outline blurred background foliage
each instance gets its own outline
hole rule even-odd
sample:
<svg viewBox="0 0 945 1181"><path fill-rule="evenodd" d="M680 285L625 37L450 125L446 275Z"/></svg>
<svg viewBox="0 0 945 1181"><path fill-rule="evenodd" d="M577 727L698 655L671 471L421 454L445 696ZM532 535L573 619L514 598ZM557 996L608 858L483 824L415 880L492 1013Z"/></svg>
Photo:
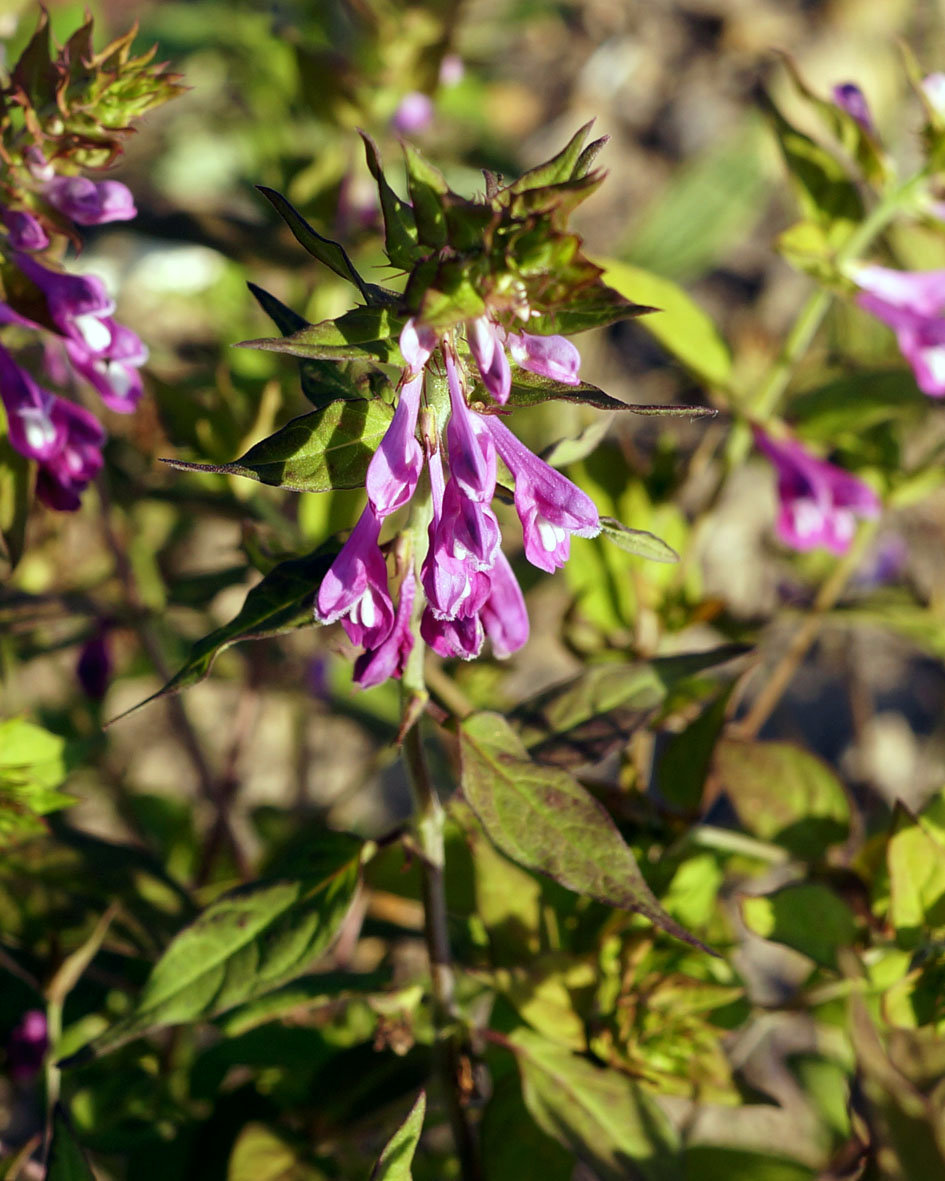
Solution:
<svg viewBox="0 0 945 1181"><path fill-rule="evenodd" d="M0 656L3 667L0 791L27 793L30 817L0 832L0 1034L9 1070L0 1083L0 1177L32 1177L47 1098L62 1095L75 1136L104 1178L194 1177L247 1181L364 1177L431 1069L417 868L397 841L372 858L334 946L281 987L194 1025L164 1023L96 1060L54 1065L130 1014L150 967L182 925L236 882L275 877L330 829L383 838L407 815L407 792L392 744L400 709L394 684L355 694L343 636L310 628L222 652L208 680L101 729L157 690L186 662L193 642L232 619L262 573L352 524L362 504L357 493L299 496L231 478L171 473L159 457L226 463L306 407L292 359L230 347L271 330L245 285L252 280L314 322L346 310L350 291L301 252L254 184L283 191L315 227L345 243L363 273L390 280L357 127L373 134L389 166L398 158L394 119L406 95L429 94L433 117L413 137L459 191L477 191L484 167L512 177L550 154L590 117L611 140L602 159L610 179L575 219L588 249L629 297L668 309L663 323L630 323L580 337L584 376L627 403L711 402L717 420L650 419L555 404L517 414L521 435L538 450L561 442L556 458L607 514L662 537L682 555L678 565L649 564L601 541L575 540L572 563L553 581L514 559L529 600L533 640L516 660L430 668L433 697L450 713L485 707L511 713L544 762L570 767L611 812L667 912L721 954L715 959L512 864L488 842L463 804L453 806L447 862L450 919L463 1009L474 1033L465 1094L480 1126L486 1178L778 1181L933 1178L945 1174L945 673L942 418L917 389L886 330L840 301L793 377L787 413L799 433L891 494L891 505L759 736L736 729L836 562L826 554L789 555L773 540L774 480L759 458L726 463L732 394L761 384L812 281L773 250L798 213L756 96L763 85L793 120L811 120L771 49L788 47L815 90L857 80L905 173L919 161L916 119L896 39L912 44L928 72L945 61L945 25L933 0L659 0L423 0L107 3L91 3L101 44L133 20L192 89L144 121L115 174L135 192L138 220L91 233L76 265L107 277L124 320L149 344L148 396L133 418L110 417L106 472L76 515L33 514L21 560L0 593ZM413 1175L433 1180L459 1175L435 1088ZM912 222L892 228L883 247L900 266L945 267L945 239ZM15 1032L34 1009L44 1009L57 1050L43 1074L17 1071ZM752 653L668 683L648 676L651 660L732 643ZM6 4L0 22L8 66L33 32L34 4ZM445 732L430 747L444 796L456 781L455 740ZM84 4L49 4L60 41L81 22ZM620 687L601 708L585 679L613 667Z"/></svg>

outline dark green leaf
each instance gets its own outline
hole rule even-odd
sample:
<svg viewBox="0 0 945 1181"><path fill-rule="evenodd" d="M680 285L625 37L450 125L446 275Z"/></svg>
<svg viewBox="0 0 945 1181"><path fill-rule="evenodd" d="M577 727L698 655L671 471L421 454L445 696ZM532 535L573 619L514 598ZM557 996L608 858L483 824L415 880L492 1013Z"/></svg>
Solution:
<svg viewBox="0 0 945 1181"><path fill-rule="evenodd" d="M379 153L373 140L365 131L359 131L365 146L367 165L377 185L385 226L385 249L392 265L408 270L413 266L420 254L417 244L417 229L411 206L399 198L387 182L382 170Z"/></svg>
<svg viewBox="0 0 945 1181"><path fill-rule="evenodd" d="M702 946L663 911L641 875L634 858L605 809L567 771L537 764L502 715L485 712L471 715L459 725L463 793L491 840L515 862L545 874L577 893L609 905L640 912L661 929L697 946Z"/></svg>
<svg viewBox="0 0 945 1181"><path fill-rule="evenodd" d="M731 377L732 360L729 347L711 318L684 290L671 280L625 263L609 260L604 263L604 280L622 295L656 307L654 313L641 319L641 327L658 340L660 344L699 380L712 387L725 388Z"/></svg>
<svg viewBox="0 0 945 1181"><path fill-rule="evenodd" d="M304 973L333 941L358 887L361 841L351 835L326 831L319 845L313 849L306 876L258 881L223 894L175 937L153 969L134 1011L94 1040L76 1057L81 1060L107 1053L128 1041L160 1027L207 1019L271 991Z"/></svg>
<svg viewBox="0 0 945 1181"><path fill-rule="evenodd" d="M761 1153L711 1145L694 1145L685 1149L684 1156L686 1176L701 1181L816 1181L817 1173L812 1169L797 1163Z"/></svg>
<svg viewBox="0 0 945 1181"><path fill-rule="evenodd" d="M724 738L715 749L715 769L719 780L735 808L744 827L756 837L782 845L798 857L813 859L823 856L827 848L846 839L849 831L849 804L842 785L828 766L814 755L789 743L775 742L744 742Z"/></svg>
<svg viewBox="0 0 945 1181"><path fill-rule="evenodd" d="M335 361L306 358L299 358L300 385L304 396L316 407L321 408L337 400L350 400L362 397L363 392L350 377L346 366ZM304 318L255 284L250 282L249 289L267 315L274 321L285 337L311 326Z"/></svg>
<svg viewBox="0 0 945 1181"><path fill-rule="evenodd" d="M601 517L600 521L602 534L624 551L654 561L669 563L679 562L679 555L668 544L655 535L647 531L631 529L612 517Z"/></svg>
<svg viewBox="0 0 945 1181"><path fill-rule="evenodd" d="M46 1181L95 1181L95 1177L73 1132L61 1106L57 1104L54 1112L48 1168L45 1175Z"/></svg>
<svg viewBox="0 0 945 1181"><path fill-rule="evenodd" d="M206 636L195 644L186 663L161 690L132 708L138 708L168 694L179 692L205 679L219 654L233 644L246 640L261 639L305 626L314 625L314 599L321 581L337 552L337 547L329 543L307 556L282 562L273 568L248 594L241 610L231 622Z"/></svg>
<svg viewBox="0 0 945 1181"><path fill-rule="evenodd" d="M631 1078L613 1069L603 1068L522 1028L509 1037L521 1074L525 1104L537 1124L594 1171L601 1181L683 1181L676 1133L651 1095Z"/></svg>
<svg viewBox="0 0 945 1181"><path fill-rule="evenodd" d="M14 449L9 442L4 407L0 403L0 557L5 561L8 572L16 566L23 552L26 528L31 503L32 481L32 466L29 460Z"/></svg>
<svg viewBox="0 0 945 1181"><path fill-rule="evenodd" d="M553 334L558 333L568 336L594 328L604 327L619 321L643 315L656 310L630 301L612 288L599 282L574 290L563 277L554 287L547 300L554 309L532 318L529 325L530 330L540 334Z"/></svg>
<svg viewBox="0 0 945 1181"><path fill-rule="evenodd" d="M426 1094L422 1091L399 1129L388 1142L371 1173L371 1181L411 1181L412 1176L411 1166L422 1129L426 1106Z"/></svg>
<svg viewBox="0 0 945 1181"><path fill-rule="evenodd" d="M444 199L450 191L441 173L411 144L404 142L403 147L407 171L407 180L419 241L437 250L447 244L447 229Z"/></svg>
<svg viewBox="0 0 945 1181"><path fill-rule="evenodd" d="M337 318L302 327L281 338L266 338L242 342L237 346L284 353L297 357L335 361L369 359L398 364L403 362L396 342L404 323L385 308L373 307L357 307Z"/></svg>
<svg viewBox="0 0 945 1181"><path fill-rule="evenodd" d="M483 1169L487 1177L512 1181L517 1178L537 1177L544 1181L571 1181L574 1170L574 1156L554 1138L541 1130L532 1119L524 1103L518 1078L511 1072L496 1083L485 1109L481 1127Z"/></svg>
<svg viewBox="0 0 945 1181"><path fill-rule="evenodd" d="M856 939L856 922L849 908L831 889L818 883L802 883L787 886L768 895L745 897L742 902L743 917L748 928L764 938L783 944L808 956L822 966L833 968L837 967L837 952L839 948L850 946Z"/></svg>
<svg viewBox="0 0 945 1181"><path fill-rule="evenodd" d="M289 227L299 243L310 254L338 275L356 286L366 303L377 302L370 288L357 272L343 247L339 244L323 237L315 231L287 199L276 191L264 186L257 186L258 190L267 198Z"/></svg>
<svg viewBox="0 0 945 1181"><path fill-rule="evenodd" d="M853 440L860 439L867 431L921 421L928 408L928 399L918 389L911 371L903 370L858 373L842 377L791 398L790 417L799 434L806 439L832 445L846 438Z"/></svg>
<svg viewBox="0 0 945 1181"><path fill-rule="evenodd" d="M636 410L634 406L615 399L589 383L570 385L513 366L510 394L506 405L510 407L525 407L539 405L552 400L592 406L601 410ZM485 400L489 396L479 387L479 393Z"/></svg>
<svg viewBox="0 0 945 1181"><path fill-rule="evenodd" d="M323 409L295 418L270 437L257 444L238 460L229 464L215 465L165 459L170 466L180 470L241 476L274 486L300 492L317 492L363 486L368 466L392 419L393 411L385 402L358 400L333 403Z"/></svg>
<svg viewBox="0 0 945 1181"><path fill-rule="evenodd" d="M656 765L656 784L660 795L670 807L691 815L699 812L715 746L725 724L732 685L726 689L681 732L670 735Z"/></svg>

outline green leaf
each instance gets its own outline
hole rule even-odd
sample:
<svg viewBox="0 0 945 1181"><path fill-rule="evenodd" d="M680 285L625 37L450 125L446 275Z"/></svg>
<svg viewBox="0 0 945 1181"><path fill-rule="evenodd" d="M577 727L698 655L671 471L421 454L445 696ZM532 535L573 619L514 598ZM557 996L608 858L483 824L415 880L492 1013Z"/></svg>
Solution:
<svg viewBox="0 0 945 1181"><path fill-rule="evenodd" d="M75 798L55 790L67 775L66 745L63 739L36 725L17 717L0 722L0 848L46 830L39 817L75 803Z"/></svg>
<svg viewBox="0 0 945 1181"><path fill-rule="evenodd" d="M417 240L417 227L414 219L412 207L398 197L387 181L382 169L379 152L373 138L362 130L358 130L364 143L367 165L377 185L385 227L385 250L393 266L409 270L420 256Z"/></svg>
<svg viewBox="0 0 945 1181"><path fill-rule="evenodd" d="M320 844L312 849L310 865L305 876L259 881L224 893L174 938L153 969L134 1011L102 1034L76 1055L76 1062L107 1053L130 1040L165 1026L206 1020L275 989L304 973L333 941L353 899L359 880L361 841L349 834L326 831Z"/></svg>
<svg viewBox="0 0 945 1181"><path fill-rule="evenodd" d="M579 282L569 282L567 274L563 273L560 278L553 281L551 292L538 292L537 304L549 303L553 309L532 317L528 329L538 334L562 334L568 336L595 328L605 327L626 319L645 315L657 309L635 303L599 280L582 286ZM584 258L585 266L599 273L599 269Z"/></svg>
<svg viewBox="0 0 945 1181"><path fill-rule="evenodd" d="M422 1129L426 1106L425 1092L421 1091L418 1097L404 1121L395 1134L388 1142L372 1171L370 1181L412 1181L412 1172L411 1167Z"/></svg>
<svg viewBox="0 0 945 1181"><path fill-rule="evenodd" d="M267 198L289 227L295 237L307 252L338 275L356 286L367 304L377 302L376 294L357 272L343 247L339 244L323 237L317 233L287 199L276 191L264 186L255 186Z"/></svg>
<svg viewBox="0 0 945 1181"><path fill-rule="evenodd" d="M577 893L609 905L638 912L665 931L697 946L703 947L665 913L646 884L629 849L606 810L566 771L534 763L520 739L502 715L485 712L466 717L459 727L463 795L498 848L516 862L544 874Z"/></svg>
<svg viewBox="0 0 945 1181"><path fill-rule="evenodd" d="M725 389L731 379L732 361L730 349L711 317L680 287L671 280L627 263L611 260L598 260L604 268L603 279L621 294L643 304L652 305L656 310L641 320L641 326L700 381L711 387Z"/></svg>
<svg viewBox="0 0 945 1181"><path fill-rule="evenodd" d="M790 947L806 955L822 966L834 969L837 965L837 949L853 945L857 933L856 922L850 910L832 890L818 883L803 883L787 886L768 895L743 898L742 915L749 929L763 937Z"/></svg>
<svg viewBox="0 0 945 1181"><path fill-rule="evenodd" d="M574 1156L554 1138L541 1131L529 1114L522 1097L519 1079L512 1072L497 1080L484 1112L481 1127L482 1163L485 1176L496 1180L536 1177L544 1181L571 1181L574 1170Z"/></svg>
<svg viewBox="0 0 945 1181"><path fill-rule="evenodd" d="M95 1181L95 1177L73 1132L61 1106L57 1103L54 1113L48 1167L45 1175L46 1181Z"/></svg>
<svg viewBox="0 0 945 1181"><path fill-rule="evenodd" d="M576 436L560 440L543 451L540 456L552 467L565 467L570 464L579 462L594 452L608 432L613 422L613 415L597 417Z"/></svg>
<svg viewBox="0 0 945 1181"><path fill-rule="evenodd" d="M847 235L852 224L858 222L863 214L862 201L857 189L841 163L826 149L793 126L766 95L763 100L764 108L774 131L802 210L805 216L824 226L835 245Z"/></svg>
<svg viewBox="0 0 945 1181"><path fill-rule="evenodd" d="M349 400L362 398L363 392L348 375L347 367L335 361L306 358L299 358L300 385L304 396L319 409L337 400ZM311 326L304 318L255 284L250 282L248 288L267 315L274 321L285 337Z"/></svg>
<svg viewBox="0 0 945 1181"><path fill-rule="evenodd" d="M307 556L288 560L277 565L249 592L241 610L233 620L206 636L195 644L186 663L160 691L133 707L137 709L168 694L177 693L198 683L207 677L218 655L229 646L242 641L261 639L306 626L314 626L314 599L322 579L337 553L337 547L329 543Z"/></svg>
<svg viewBox="0 0 945 1181"><path fill-rule="evenodd" d="M286 1138L264 1124L253 1121L246 1124L240 1131L233 1146L227 1168L226 1181L324 1181L325 1174L300 1159L299 1151Z"/></svg>
<svg viewBox="0 0 945 1181"><path fill-rule="evenodd" d="M669 563L679 562L679 556L675 550L655 535L647 531L631 529L612 517L600 517L602 535L626 552L654 561Z"/></svg>
<svg viewBox="0 0 945 1181"><path fill-rule="evenodd" d="M245 455L233 463L217 465L167 459L162 461L179 470L242 476L273 486L300 492L325 492L331 489L356 488L364 485L367 468L393 417L393 410L383 401L356 400L347 402L335 402L320 410L295 418L271 436L252 447Z"/></svg>
<svg viewBox="0 0 945 1181"><path fill-rule="evenodd" d="M521 1028L508 1038L520 1070L525 1104L537 1125L590 1167L601 1181L682 1181L676 1134L652 1096L631 1078L613 1069L602 1068Z"/></svg>
<svg viewBox="0 0 945 1181"><path fill-rule="evenodd" d="M816 1181L817 1173L806 1166L762 1153L711 1145L692 1145L684 1151L685 1175L699 1181Z"/></svg>
<svg viewBox="0 0 945 1181"><path fill-rule="evenodd" d="M722 691L706 709L682 731L669 736L656 765L656 783L659 794L671 807L693 816L699 812L716 744L726 722L733 684Z"/></svg>
<svg viewBox="0 0 945 1181"><path fill-rule="evenodd" d="M5 562L9 572L15 567L23 554L26 529L32 496L32 466L29 460L14 449L9 442L5 410L0 402L0 556Z"/></svg>
<svg viewBox="0 0 945 1181"><path fill-rule="evenodd" d="M789 743L777 742L744 742L724 738L715 749L715 770L745 829L759 838L780 844L797 857L813 860L822 857L829 846L845 840L849 832L850 813L848 800L841 784L829 767L813 754Z"/></svg>
<svg viewBox="0 0 945 1181"><path fill-rule="evenodd" d="M396 317L387 308L358 306L338 318L304 326L281 338L265 338L241 342L238 347L252 348L289 354L300 358L336 361L370 359L399 364L403 362L396 341L404 322Z"/></svg>
<svg viewBox="0 0 945 1181"><path fill-rule="evenodd" d="M570 764L592 761L607 753L609 741L624 741L632 731L653 719L671 690L690 677L745 654L750 649L737 645L729 645L703 653L630 664L609 664L591 668L561 685L555 686L520 705L512 715L531 754L541 761Z"/></svg>
<svg viewBox="0 0 945 1181"><path fill-rule="evenodd" d="M869 431L919 423L928 409L928 398L918 390L912 372L904 370L864 372L842 377L791 397L790 420L802 438L834 446L845 439L855 442Z"/></svg>
<svg viewBox="0 0 945 1181"><path fill-rule="evenodd" d="M927 938L931 930L945 927L945 840L942 833L927 823L913 817L900 805L896 808L892 834L888 842L886 853L890 890L890 919L896 931L897 941L901 946L916 947Z"/></svg>
<svg viewBox="0 0 945 1181"><path fill-rule="evenodd" d="M581 127L561 151L544 163L528 171L509 186L507 191L511 194L519 194L529 190L566 181L575 177L578 163L582 156L583 146L593 124L592 119ZM595 143L601 147L605 141L600 140Z"/></svg>
<svg viewBox="0 0 945 1181"><path fill-rule="evenodd" d="M420 151L408 142L403 142L403 148L407 171L407 180L419 241L437 250L447 244L447 229L444 199L449 192L445 179L439 171L424 158Z"/></svg>

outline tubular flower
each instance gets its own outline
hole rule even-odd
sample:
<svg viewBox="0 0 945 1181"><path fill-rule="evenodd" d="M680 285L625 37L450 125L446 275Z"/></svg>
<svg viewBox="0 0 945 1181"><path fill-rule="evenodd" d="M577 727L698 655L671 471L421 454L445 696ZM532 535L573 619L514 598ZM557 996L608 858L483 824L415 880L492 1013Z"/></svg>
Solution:
<svg viewBox="0 0 945 1181"><path fill-rule="evenodd" d="M851 276L862 292L856 300L859 306L887 324L895 332L900 351L912 367L919 389L933 397L945 397L945 270L921 272L905 272L874 265L860 265L850 269Z"/></svg>
<svg viewBox="0 0 945 1181"><path fill-rule="evenodd" d="M839 555L848 549L855 533L857 517L870 518L878 516L881 507L878 496L866 483L836 466L812 456L795 439L776 439L755 427L754 434L756 445L775 466L780 504L776 532L786 545L801 551L824 547Z"/></svg>
<svg viewBox="0 0 945 1181"><path fill-rule="evenodd" d="M835 105L845 111L870 135L875 134L875 128L868 103L860 87L853 83L842 83L833 87L832 96Z"/></svg>
<svg viewBox="0 0 945 1181"><path fill-rule="evenodd" d="M377 648L388 635L394 622L394 611L389 591L386 563L378 544L380 522L369 503L364 510L357 524L323 580L317 598L316 615L323 623L330 623L340 619L351 641L368 649Z"/></svg>

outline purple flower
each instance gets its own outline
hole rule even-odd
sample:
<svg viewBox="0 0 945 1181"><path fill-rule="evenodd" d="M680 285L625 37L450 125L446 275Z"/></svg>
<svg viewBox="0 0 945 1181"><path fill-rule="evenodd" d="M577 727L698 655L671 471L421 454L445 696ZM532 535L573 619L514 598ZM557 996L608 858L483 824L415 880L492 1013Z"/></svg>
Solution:
<svg viewBox="0 0 945 1181"><path fill-rule="evenodd" d="M101 701L105 695L112 675L112 664L106 627L102 626L82 647L76 667L76 676L86 696L95 701Z"/></svg>
<svg viewBox="0 0 945 1181"><path fill-rule="evenodd" d="M487 316L480 316L466 323L467 341L480 373L484 386L491 397L502 405L508 400L511 382L511 374L503 343L496 325Z"/></svg>
<svg viewBox="0 0 945 1181"><path fill-rule="evenodd" d="M51 411L57 400L53 394L39 386L28 372L19 367L8 352L0 346L0 393L7 416L10 441L15 450L24 456L41 462L50 459L61 449L63 442L62 432L53 421Z"/></svg>
<svg viewBox="0 0 945 1181"><path fill-rule="evenodd" d="M398 135L416 134L421 133L429 128L433 119L433 103L429 96L421 92L411 91L403 97L397 107L391 120L391 126Z"/></svg>
<svg viewBox="0 0 945 1181"><path fill-rule="evenodd" d="M559 335L542 336L525 333L509 335L507 341L512 357L521 368L566 384L575 385L579 384L580 355L576 347L567 339Z"/></svg>
<svg viewBox="0 0 945 1181"><path fill-rule="evenodd" d="M490 510L465 496L452 479L445 492L441 457L438 451L430 455L429 466L434 516L428 529L429 545L421 573L421 581L433 614L442 620L475 615L488 593L488 580L481 575L481 570L492 565L500 538L498 524ZM494 529L485 523L487 512Z"/></svg>
<svg viewBox="0 0 945 1181"><path fill-rule="evenodd" d="M79 225L90 226L121 220L132 220L137 214L132 195L128 187L118 181L106 180L98 182L79 176L66 177L55 176L44 185L44 195L51 205Z"/></svg>
<svg viewBox="0 0 945 1181"><path fill-rule="evenodd" d="M94 415L82 407L55 397L50 412L50 418L62 440L61 446L55 454L39 464L36 489L38 498L49 507L62 511L74 511L80 507L80 495L103 465L101 450L106 438L105 431Z"/></svg>
<svg viewBox="0 0 945 1181"><path fill-rule="evenodd" d="M850 269L851 276L862 292L857 298L858 305L884 322L895 332L900 350L913 369L919 388L928 395L938 397L945 395L945 270L918 272L899 271L875 265L860 265Z"/></svg>
<svg viewBox="0 0 945 1181"><path fill-rule="evenodd" d="M474 659L481 650L484 637L483 626L478 614L452 620L438 618L429 607L424 611L421 621L421 636L430 647L439 655L445 658L455 657L466 660Z"/></svg>
<svg viewBox="0 0 945 1181"><path fill-rule="evenodd" d="M424 325L418 325L413 317L406 321L399 338L399 347L412 375L420 374L437 345L438 341L435 331Z"/></svg>
<svg viewBox="0 0 945 1181"><path fill-rule="evenodd" d="M448 458L452 477L466 496L477 502L488 503L494 495L496 479L495 446L484 426L482 417L474 414L467 405L460 383L454 360L447 349L445 353L451 408L451 414L447 427Z"/></svg>
<svg viewBox="0 0 945 1181"><path fill-rule="evenodd" d="M143 392L142 380L138 368L148 360L148 349L132 330L108 317L102 317L99 322L110 333L110 341L103 351L95 352L69 338L65 343L66 351L73 366L98 392L106 406L119 413L132 413Z"/></svg>
<svg viewBox="0 0 945 1181"><path fill-rule="evenodd" d="M45 249L49 244L48 235L39 220L28 211L4 210L2 214L3 223L7 226L10 247L17 251L37 251Z"/></svg>
<svg viewBox="0 0 945 1181"><path fill-rule="evenodd" d="M878 516L881 507L877 494L863 481L836 466L812 456L794 439L776 439L755 427L754 434L756 445L774 464L777 474L780 505L776 531L785 544L802 552L822 546L839 555L847 550L856 531L855 517L870 518Z"/></svg>
<svg viewBox="0 0 945 1181"><path fill-rule="evenodd" d="M491 642L494 655L502 660L524 645L529 635L529 621L523 595L508 560L500 550L497 554L490 578L490 593L480 611L480 617L486 634Z"/></svg>
<svg viewBox="0 0 945 1181"><path fill-rule="evenodd" d="M875 128L867 101L861 89L855 83L843 83L833 87L832 93L833 103L848 114L870 135L875 134Z"/></svg>
<svg viewBox="0 0 945 1181"><path fill-rule="evenodd" d="M42 1067L48 1047L48 1031L45 1013L41 1010L29 1010L10 1033L6 1048L9 1073L12 1079L17 1082L27 1082L36 1076Z"/></svg>
<svg viewBox="0 0 945 1181"><path fill-rule="evenodd" d="M112 332L106 320L114 310L114 302L109 298L101 281L95 276L74 275L47 269L26 254L14 254L13 261L21 271L44 295L50 317L58 330L77 345L96 355L102 355L107 352L112 340Z"/></svg>
<svg viewBox="0 0 945 1181"><path fill-rule="evenodd" d="M496 417L490 415L485 420L500 455L515 477L514 503L522 525L525 554L531 563L551 573L569 558L571 533L586 537L596 536L600 531L599 515L591 499L568 479L536 456Z"/></svg>
<svg viewBox="0 0 945 1181"><path fill-rule="evenodd" d="M384 640L376 647L367 650L358 657L354 670L354 680L364 688L372 687L391 677L400 678L414 643L411 621L416 582L412 564L407 570L401 583L399 604L393 626Z"/></svg>
<svg viewBox="0 0 945 1181"><path fill-rule="evenodd" d="M394 610L389 592L386 562L378 544L380 522L368 503L351 534L322 581L318 594L315 615L322 623L331 623L340 619L351 641L368 649L376 648L388 635L394 620Z"/></svg>
<svg viewBox="0 0 945 1181"><path fill-rule="evenodd" d="M416 431L423 380L422 373L406 382L401 390L399 402L392 421L368 467L366 485L369 498L377 518L382 519L407 503L413 497L423 462L423 454L416 437Z"/></svg>

